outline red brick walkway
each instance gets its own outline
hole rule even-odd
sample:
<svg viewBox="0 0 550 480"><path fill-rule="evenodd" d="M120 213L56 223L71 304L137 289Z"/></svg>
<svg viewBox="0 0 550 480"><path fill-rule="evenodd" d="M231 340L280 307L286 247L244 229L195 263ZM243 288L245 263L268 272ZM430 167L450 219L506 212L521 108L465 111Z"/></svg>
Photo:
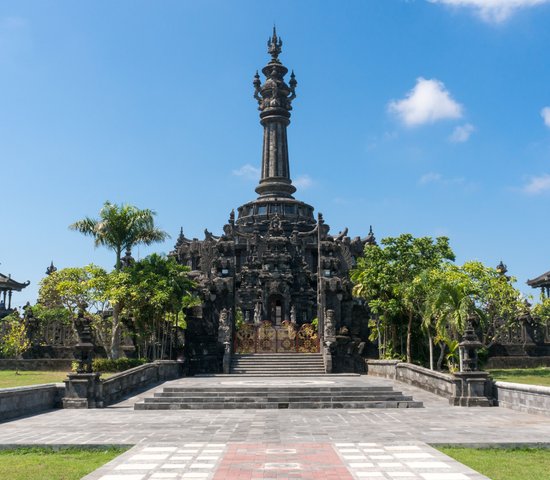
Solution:
<svg viewBox="0 0 550 480"><path fill-rule="evenodd" d="M336 480L353 480L352 476L330 443L300 443L298 444L273 445L265 444L261 445L253 444L230 444L214 476L214 480L265 480L269 479Z"/></svg>

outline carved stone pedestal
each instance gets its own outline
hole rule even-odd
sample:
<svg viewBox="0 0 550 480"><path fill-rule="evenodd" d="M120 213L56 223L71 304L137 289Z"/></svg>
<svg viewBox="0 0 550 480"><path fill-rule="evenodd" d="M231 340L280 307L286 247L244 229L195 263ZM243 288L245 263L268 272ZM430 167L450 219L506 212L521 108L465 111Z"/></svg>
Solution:
<svg viewBox="0 0 550 480"><path fill-rule="evenodd" d="M70 373L65 381L65 396L62 400L63 408L102 408L103 404L101 392L102 385L100 379L100 373Z"/></svg>
<svg viewBox="0 0 550 480"><path fill-rule="evenodd" d="M480 371L472 372L458 372L454 374L455 384L455 395L450 398L450 403L455 406L474 407L474 406L489 407L493 405L492 394L492 383L489 376L489 373Z"/></svg>

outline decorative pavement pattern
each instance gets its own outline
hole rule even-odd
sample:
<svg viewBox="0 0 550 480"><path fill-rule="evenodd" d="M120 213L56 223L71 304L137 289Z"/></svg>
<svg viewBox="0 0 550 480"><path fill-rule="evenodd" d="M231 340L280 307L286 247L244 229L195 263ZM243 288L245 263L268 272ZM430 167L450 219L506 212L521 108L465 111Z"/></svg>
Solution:
<svg viewBox="0 0 550 480"><path fill-rule="evenodd" d="M427 480L479 480L487 478L457 462L424 444L412 445L384 445L376 443L303 443L287 444L207 443L196 442L179 445L148 446L136 447L88 476L84 480L147 480L164 479L183 480L187 479L208 480L269 480L290 479L313 480L380 480L384 479Z"/></svg>

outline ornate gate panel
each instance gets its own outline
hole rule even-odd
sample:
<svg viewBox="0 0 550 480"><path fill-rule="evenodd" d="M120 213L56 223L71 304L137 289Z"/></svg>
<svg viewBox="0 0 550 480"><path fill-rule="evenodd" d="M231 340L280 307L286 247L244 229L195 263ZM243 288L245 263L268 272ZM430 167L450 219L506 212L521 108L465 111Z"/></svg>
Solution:
<svg viewBox="0 0 550 480"><path fill-rule="evenodd" d="M250 324L245 324L240 327L235 336L235 353L245 354L246 353L319 353L319 338L317 333L311 324L304 324L298 331L295 324L288 321L283 321L280 327L274 327L270 321L264 321L261 325L257 326Z"/></svg>
<svg viewBox="0 0 550 480"><path fill-rule="evenodd" d="M257 331L257 336L256 353L276 353L277 349L277 332L276 330L269 321L264 321L260 326Z"/></svg>
<svg viewBox="0 0 550 480"><path fill-rule="evenodd" d="M256 330L254 326L255 325L245 324L236 332L236 342L235 351L238 353L255 353L256 349L256 340L255 342Z"/></svg>
<svg viewBox="0 0 550 480"><path fill-rule="evenodd" d="M281 327L277 331L277 352L282 353L290 353L296 351L296 329L295 325L290 322L286 320L282 322Z"/></svg>
<svg viewBox="0 0 550 480"><path fill-rule="evenodd" d="M310 324L303 324L297 334L297 352L302 353L315 353L319 352L319 337L313 326Z"/></svg>

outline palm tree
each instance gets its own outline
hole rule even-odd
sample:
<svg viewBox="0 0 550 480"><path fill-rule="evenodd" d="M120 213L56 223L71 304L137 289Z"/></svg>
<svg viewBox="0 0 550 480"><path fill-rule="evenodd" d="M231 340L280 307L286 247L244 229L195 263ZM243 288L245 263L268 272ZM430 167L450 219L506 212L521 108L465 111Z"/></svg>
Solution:
<svg viewBox="0 0 550 480"><path fill-rule="evenodd" d="M69 228L94 238L95 246L104 246L115 251L116 259L115 268L116 272L122 269L121 258L123 250L129 251L135 246L141 244L148 245L163 241L170 237L167 233L155 227L154 222L155 211L147 209L140 209L134 206L125 204L119 205L111 203L107 201L101 210L98 219L87 217L72 224ZM121 326L120 319L121 305L117 302L113 304L113 323L111 347L111 358L117 359L120 355Z"/></svg>
<svg viewBox="0 0 550 480"><path fill-rule="evenodd" d="M150 245L157 242L161 242L170 237L167 233L155 227L154 222L155 211L147 209L140 209L134 206L125 204L119 205L113 204L107 201L101 210L99 220L87 217L72 224L69 228L94 238L95 246L104 246L115 251L116 257L115 270L121 270L121 258L123 250L131 250L134 246L139 244Z"/></svg>

